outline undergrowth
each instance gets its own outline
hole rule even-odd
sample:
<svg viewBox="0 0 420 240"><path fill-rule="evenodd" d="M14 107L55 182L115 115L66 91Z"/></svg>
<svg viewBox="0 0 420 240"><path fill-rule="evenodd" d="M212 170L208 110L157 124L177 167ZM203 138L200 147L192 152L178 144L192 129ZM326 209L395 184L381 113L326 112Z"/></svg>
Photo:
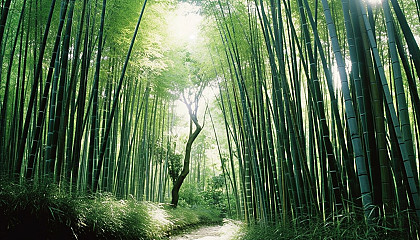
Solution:
<svg viewBox="0 0 420 240"><path fill-rule="evenodd" d="M197 225L221 222L220 212L198 207L194 208L180 207L174 209L168 205L148 202L140 202L133 199L119 200L107 193L96 194L91 196L71 196L62 192L54 185L35 186L14 184L2 181L0 185L0 239L124 239L165 239L172 232L178 229L183 229Z"/></svg>
<svg viewBox="0 0 420 240"><path fill-rule="evenodd" d="M362 219L358 219L350 215L348 216L343 216L340 220L330 221L332 220L322 221L317 220L295 221L287 223L274 225L266 224L258 224L258 223L246 225L247 224L242 225L240 233L237 237L238 240L300 240L320 239L325 240L333 239L364 240L372 239L388 240L417 239L415 235L415 230L411 230L399 228L386 228L376 223L368 227Z"/></svg>

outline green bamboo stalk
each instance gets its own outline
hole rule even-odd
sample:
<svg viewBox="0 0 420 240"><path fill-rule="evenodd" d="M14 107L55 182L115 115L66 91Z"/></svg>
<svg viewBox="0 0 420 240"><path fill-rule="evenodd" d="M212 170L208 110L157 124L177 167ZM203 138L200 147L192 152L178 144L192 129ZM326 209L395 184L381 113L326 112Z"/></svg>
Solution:
<svg viewBox="0 0 420 240"><path fill-rule="evenodd" d="M384 95L386 102L386 107L389 112L399 144L404 164L405 171L407 176L410 189L410 193L413 199L413 205L414 205L417 217L420 219L420 200L418 190L418 186L416 185L415 178L414 173L412 165L408 156L407 149L403 140L399 122L396 113L391 96L382 63L381 62L375 39L369 22L364 8L361 8L362 15L369 39L369 43L373 53L374 58L382 85Z"/></svg>
<svg viewBox="0 0 420 240"><path fill-rule="evenodd" d="M112 121L115 114L115 110L117 106L120 92L128 64L129 60L135 41L139 26L143 16L147 0L144 1L141 12L138 19L137 25L136 25L132 40L130 45L128 51L122 70L118 86L116 90L111 112L108 120L104 137L104 141L100 149L98 161L98 170L95 174L94 179L93 192L97 191L99 178L101 172L105 151L109 136L111 128Z"/></svg>

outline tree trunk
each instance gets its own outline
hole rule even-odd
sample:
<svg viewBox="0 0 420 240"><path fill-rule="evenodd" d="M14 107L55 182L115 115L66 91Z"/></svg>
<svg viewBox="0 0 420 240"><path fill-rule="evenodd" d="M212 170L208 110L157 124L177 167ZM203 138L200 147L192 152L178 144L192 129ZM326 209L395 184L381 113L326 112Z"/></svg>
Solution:
<svg viewBox="0 0 420 240"><path fill-rule="evenodd" d="M194 132L192 132L192 126L190 126L190 132L188 140L186 146L183 169L182 169L181 173L175 182L172 191L172 196L171 205L175 208L176 208L179 200L179 192L180 188L189 172L189 170L191 151L192 145L194 141L202 130L202 127L198 122L196 114L196 111L193 112L191 108L191 104L186 104L186 105L189 111L190 119L191 120L190 124L194 123L195 127L196 127Z"/></svg>

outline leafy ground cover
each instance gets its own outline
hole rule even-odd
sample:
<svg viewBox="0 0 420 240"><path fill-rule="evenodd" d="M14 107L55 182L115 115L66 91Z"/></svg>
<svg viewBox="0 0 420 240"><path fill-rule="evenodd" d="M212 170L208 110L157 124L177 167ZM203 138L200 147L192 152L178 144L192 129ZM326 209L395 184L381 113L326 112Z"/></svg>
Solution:
<svg viewBox="0 0 420 240"><path fill-rule="evenodd" d="M222 221L220 214L217 210L208 209L200 207L179 207L174 209L168 205L148 202L140 202L133 199L119 200L109 194L103 193L90 196L73 196L59 191L57 187L52 185L42 186L20 185L3 182L0 185L0 239L50 239L165 239L169 234L178 230L198 225L218 223Z"/></svg>

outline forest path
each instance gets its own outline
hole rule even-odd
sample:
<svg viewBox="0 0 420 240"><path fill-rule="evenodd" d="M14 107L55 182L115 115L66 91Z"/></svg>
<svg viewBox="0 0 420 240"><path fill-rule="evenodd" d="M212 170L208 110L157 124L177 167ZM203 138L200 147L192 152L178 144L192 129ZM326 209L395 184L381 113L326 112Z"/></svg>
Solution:
<svg viewBox="0 0 420 240"><path fill-rule="evenodd" d="M232 240L237 234L240 228L241 222L228 219L224 219L223 223L222 225L208 226L201 227L188 233L184 233L177 236L170 237L171 240L228 240Z"/></svg>

